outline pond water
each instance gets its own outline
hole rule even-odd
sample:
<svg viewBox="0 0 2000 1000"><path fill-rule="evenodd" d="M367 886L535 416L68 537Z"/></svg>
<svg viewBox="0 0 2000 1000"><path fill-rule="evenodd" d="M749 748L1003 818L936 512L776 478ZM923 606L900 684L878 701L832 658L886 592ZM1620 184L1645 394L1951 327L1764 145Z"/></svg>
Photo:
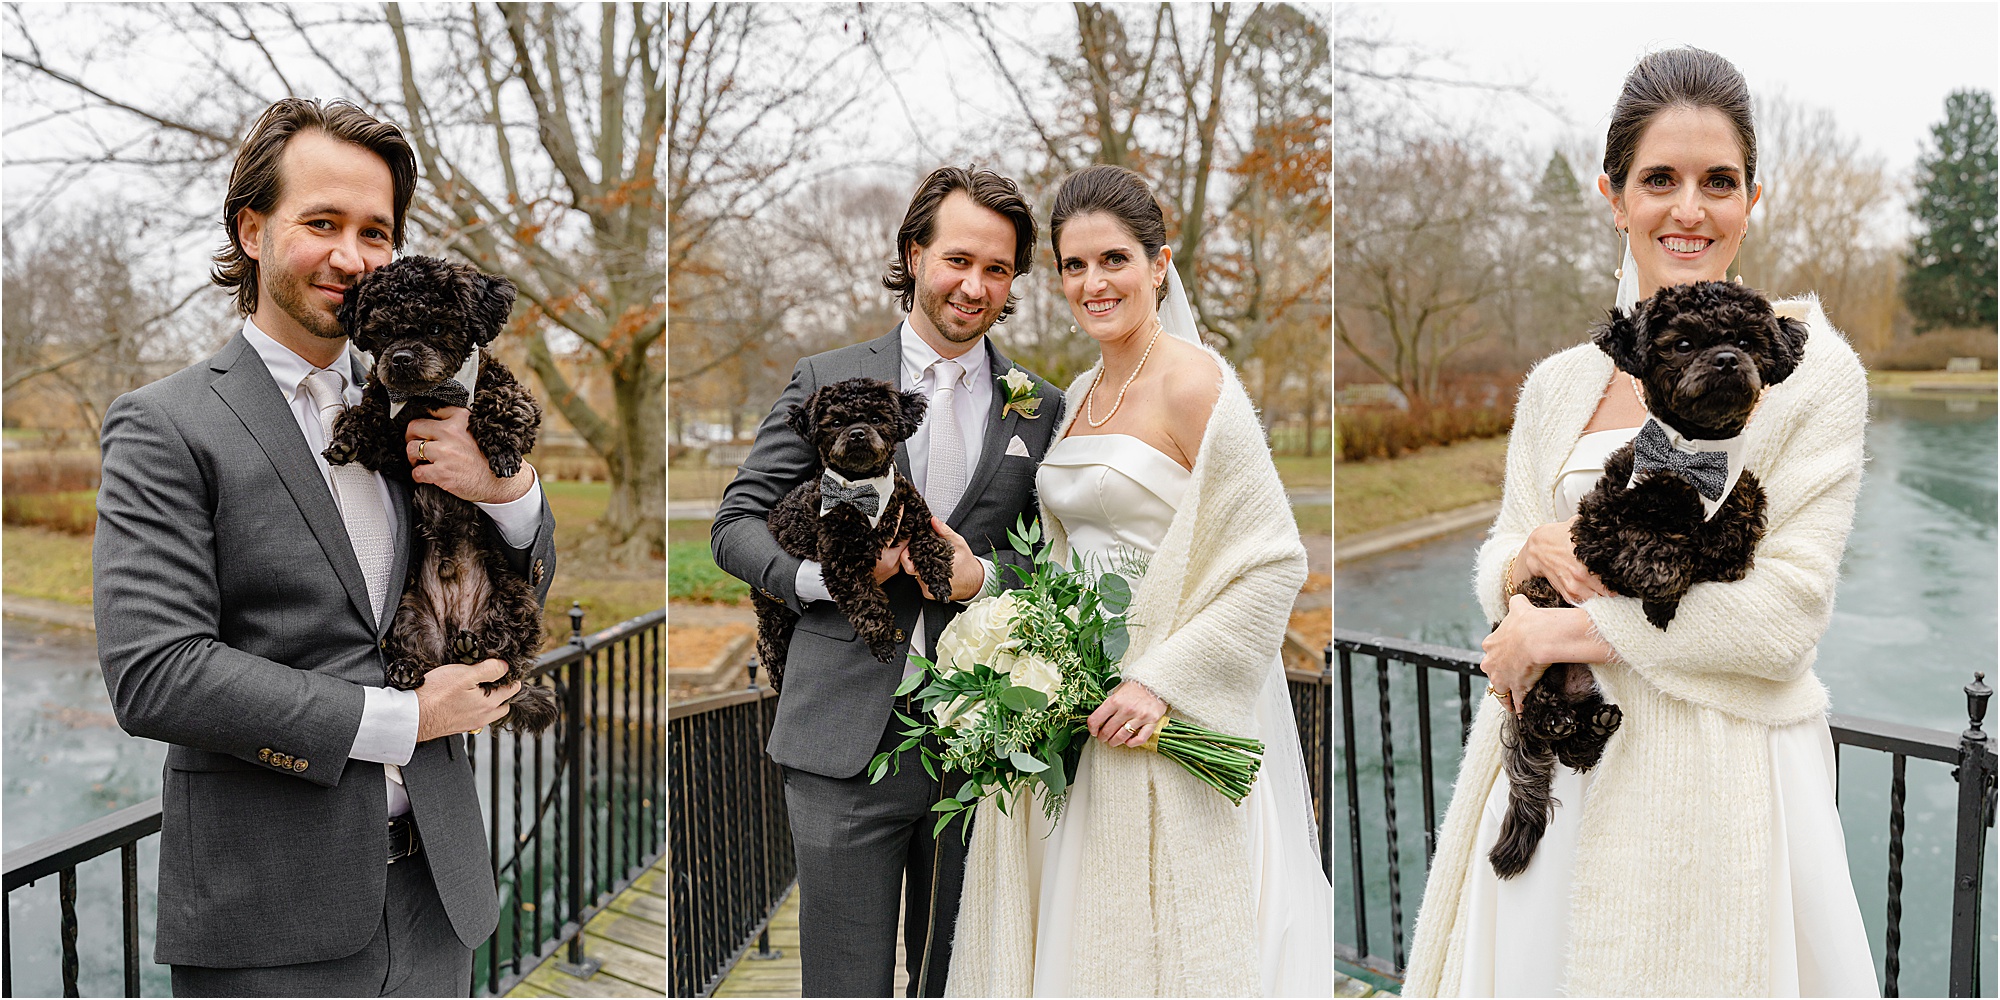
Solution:
<svg viewBox="0 0 2000 1000"><path fill-rule="evenodd" d="M2000 517L2000 490L1996 490L1996 405L1991 401L1882 399L1872 401L1866 441L1867 463L1852 532L1841 568L1835 609L1814 669L1831 692L1833 712L1957 732L1967 726L1964 686L1978 669L1996 681L1996 637L2000 635L2000 590L1996 590L1996 517ZM1335 568L1336 626L1476 650L1488 627L1471 593L1470 574L1483 527ZM1956 788L1946 766L1916 760L1908 765L1900 985L1903 995L1943 995L1946 989ZM1887 905L1889 757L1882 753L1847 749L1841 752L1840 803L1851 873L1881 974ZM1377 677L1372 659L1355 661L1355 721L1361 745L1363 855L1371 951L1387 956L1391 946ZM1399 675L1390 682L1403 919L1412 928L1423 891L1424 845L1414 680ZM1432 721L1439 821L1456 775L1459 709L1455 683L1432 683ZM1339 940L1355 945L1345 808L1334 809ZM1983 935L1989 960L1982 990L1993 996L1996 885L2000 877L1989 865ZM2000 732L1999 705L1984 728ZM1344 803L1344 773L1335 794Z"/></svg>

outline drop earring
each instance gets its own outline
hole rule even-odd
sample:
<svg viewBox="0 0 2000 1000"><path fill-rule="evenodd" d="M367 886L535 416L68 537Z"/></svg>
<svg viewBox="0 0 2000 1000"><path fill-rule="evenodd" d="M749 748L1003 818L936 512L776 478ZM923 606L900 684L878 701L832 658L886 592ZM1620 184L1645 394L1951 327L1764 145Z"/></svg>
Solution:
<svg viewBox="0 0 2000 1000"><path fill-rule="evenodd" d="M1624 237L1623 248L1619 266L1614 271L1614 279L1622 281L1624 277L1624 271L1623 260L1630 256L1629 243L1629 232L1620 229L1620 234Z"/></svg>

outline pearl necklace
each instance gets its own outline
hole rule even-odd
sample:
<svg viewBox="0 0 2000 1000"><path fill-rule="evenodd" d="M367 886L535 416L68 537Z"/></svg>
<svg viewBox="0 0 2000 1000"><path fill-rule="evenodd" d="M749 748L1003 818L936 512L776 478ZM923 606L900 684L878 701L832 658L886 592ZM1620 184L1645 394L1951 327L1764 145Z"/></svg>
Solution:
<svg viewBox="0 0 2000 1000"><path fill-rule="evenodd" d="M1098 374L1086 396L1086 420L1090 427L1097 428L1109 422L1115 415L1132 383L1143 367L1163 328L1156 315L1155 322L1155 331L1132 374L1126 379L1112 408L1102 420L1095 419L1093 404L1095 390L1102 379L1105 370L1100 366Z"/></svg>

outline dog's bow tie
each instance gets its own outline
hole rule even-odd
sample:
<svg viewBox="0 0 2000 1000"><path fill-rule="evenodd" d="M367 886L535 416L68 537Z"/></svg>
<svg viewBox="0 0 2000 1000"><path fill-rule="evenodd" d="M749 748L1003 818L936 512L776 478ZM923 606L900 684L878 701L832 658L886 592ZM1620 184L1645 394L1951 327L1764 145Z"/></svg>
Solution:
<svg viewBox="0 0 2000 1000"><path fill-rule="evenodd" d="M886 500L893 492L893 472L869 479L849 480L828 468L823 474L819 483L821 499L819 513L822 517L840 505L850 506L868 518L871 529L879 523Z"/></svg>
<svg viewBox="0 0 2000 1000"><path fill-rule="evenodd" d="M428 398L437 400L447 406L470 407L479 365L479 351L475 348L458 371L435 385L417 392L406 393L391 389L387 390L390 401L390 417L396 417L408 400L416 398Z"/></svg>
<svg viewBox="0 0 2000 1000"><path fill-rule="evenodd" d="M1634 465L1630 485L1634 485L1643 475L1664 472L1678 476L1696 488L1704 509L1704 520L1712 518L1740 475L1740 465L1736 460L1742 437L1717 441L1704 441L1685 438L1667 428L1656 418L1649 418L1634 439Z"/></svg>

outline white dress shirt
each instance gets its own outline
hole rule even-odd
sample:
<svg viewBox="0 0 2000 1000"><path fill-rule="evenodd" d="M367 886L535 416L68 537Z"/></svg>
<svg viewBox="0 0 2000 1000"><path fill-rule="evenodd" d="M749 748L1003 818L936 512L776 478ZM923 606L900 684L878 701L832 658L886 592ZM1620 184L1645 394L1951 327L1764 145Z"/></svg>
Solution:
<svg viewBox="0 0 2000 1000"><path fill-rule="evenodd" d="M989 357L983 340L954 360L964 369L953 395L954 411L963 440L968 474L979 466L995 386ZM916 389L929 400L938 388L933 366L944 358L917 334L906 319L898 328L900 342L899 389ZM922 424L906 443L912 481L920 487L926 482L933 422L928 410ZM795 577L795 591L802 602L832 600L824 584L821 564L815 560L803 560ZM925 623L921 612L910 634L910 649L924 649ZM984 595L997 577L990 559L977 557L984 573L979 595ZM972 498L961 498L962 505Z"/></svg>
<svg viewBox="0 0 2000 1000"><path fill-rule="evenodd" d="M409 811L409 801L398 769L413 755L419 723L416 692L377 686L365 686L362 718L349 757L385 764L389 816L397 816ZM319 369L246 320L243 333L274 379L311 449L331 495L333 491L330 466L320 451L323 436L318 413L309 395L299 390L303 380ZM479 503L510 546L520 548L533 540L540 524L541 492L538 477L525 496L504 504ZM379 472L373 474L392 535L400 515ZM363 393L359 385L345 384L344 393L348 406L359 404ZM352 348L335 369L345 382L349 381Z"/></svg>

